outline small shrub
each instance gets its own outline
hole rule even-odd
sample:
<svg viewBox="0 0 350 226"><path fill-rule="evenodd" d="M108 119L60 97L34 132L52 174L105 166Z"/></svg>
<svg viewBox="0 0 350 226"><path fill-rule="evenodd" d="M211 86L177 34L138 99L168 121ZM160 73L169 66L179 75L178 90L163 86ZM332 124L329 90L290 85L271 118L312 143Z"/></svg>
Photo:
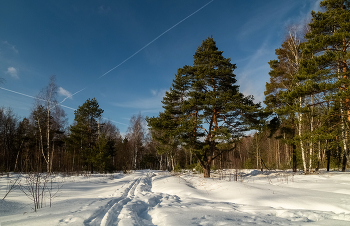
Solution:
<svg viewBox="0 0 350 226"><path fill-rule="evenodd" d="M244 165L245 169L252 169L253 168L253 164L251 160L252 159L247 159Z"/></svg>
<svg viewBox="0 0 350 226"><path fill-rule="evenodd" d="M197 163L194 169L198 172L200 173L204 173L203 172L202 166L198 163Z"/></svg>
<svg viewBox="0 0 350 226"><path fill-rule="evenodd" d="M177 163L174 168L174 171L177 172L181 172L181 168L182 169L179 163Z"/></svg>

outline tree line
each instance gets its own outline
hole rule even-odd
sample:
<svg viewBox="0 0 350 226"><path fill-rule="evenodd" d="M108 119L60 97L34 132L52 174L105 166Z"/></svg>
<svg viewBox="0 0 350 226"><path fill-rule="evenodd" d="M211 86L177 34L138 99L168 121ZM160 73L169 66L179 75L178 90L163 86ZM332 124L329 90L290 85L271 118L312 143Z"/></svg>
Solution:
<svg viewBox="0 0 350 226"><path fill-rule="evenodd" d="M159 168L155 149L151 140L147 135L144 120L141 115L132 116L126 136L121 136L119 129L110 121L101 119L103 112L95 98L87 100L74 111L75 116L73 124L68 126L66 115L57 100L58 88L53 75L47 86L39 93L29 116L21 119L9 108L0 108L0 144L1 148L0 159L0 172L16 171L21 172L45 172L50 173L54 171L59 172L111 172L117 170L125 171L144 168Z"/></svg>
<svg viewBox="0 0 350 226"><path fill-rule="evenodd" d="M275 50L277 59L270 61L270 81L266 83L264 106L255 102L253 96L241 94L234 72L236 65L231 62L230 58L225 58L212 37L205 39L195 52L192 66L186 65L178 69L170 89L163 98L163 111L156 116L144 118L140 115L133 116L126 136L122 137L116 125L107 120L102 120L103 111L95 98L86 100L75 112L75 118L72 125L67 125L67 120L64 112L57 101L57 87L53 76L47 86L39 94L30 115L22 120L18 119L11 109L0 108L0 171L58 171L67 172L78 171L101 172L150 168L174 170L182 168L196 168L203 171L205 177L209 177L212 168L246 168L269 169L301 169L306 173L317 171L322 167L347 169L349 156L348 145L350 114L349 88L350 0L325 0L320 3L322 12L311 12L312 20L305 25L291 26L281 47Z"/></svg>

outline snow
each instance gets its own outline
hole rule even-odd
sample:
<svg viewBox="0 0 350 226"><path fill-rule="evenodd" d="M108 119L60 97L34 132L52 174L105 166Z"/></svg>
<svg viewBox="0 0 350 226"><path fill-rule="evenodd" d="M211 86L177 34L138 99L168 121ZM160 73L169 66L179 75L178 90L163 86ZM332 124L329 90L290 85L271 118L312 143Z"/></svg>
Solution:
<svg viewBox="0 0 350 226"><path fill-rule="evenodd" d="M52 208L49 207L49 200L45 199L46 206L34 212L32 208L32 203L20 190L16 189L7 196L5 200L0 200L0 225L25 225L29 226L46 225L119 225L123 226L132 225L201 225L205 226L216 225L350 225L350 172L328 172L322 171L318 174L309 175L295 174L290 171L278 171L262 172L255 170L240 170L238 181L234 181L234 170L229 170L212 173L213 178L205 178L200 174L196 174L190 171L175 174L159 171L144 170L126 174L118 173L105 175L101 174L67 176L57 175L55 181L63 184L58 196L53 201ZM5 194L8 181L17 175L11 173L9 178L4 174L0 179L0 197L2 198Z"/></svg>

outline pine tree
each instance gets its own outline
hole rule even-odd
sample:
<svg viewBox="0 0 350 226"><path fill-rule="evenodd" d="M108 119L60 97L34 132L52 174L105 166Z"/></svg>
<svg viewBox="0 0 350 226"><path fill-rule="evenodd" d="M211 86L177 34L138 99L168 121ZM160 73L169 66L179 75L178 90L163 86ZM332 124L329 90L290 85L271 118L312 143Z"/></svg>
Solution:
<svg viewBox="0 0 350 226"><path fill-rule="evenodd" d="M187 93L189 84L188 82L188 78L180 75L182 74L177 74L174 79L170 90L166 92L162 102L163 104L164 112L160 112L158 117L145 118L148 124L151 129L151 133L153 138L157 143L156 147L158 154L163 155L165 154L167 158L173 160L179 145L181 144L181 135L179 130L181 122L181 118L183 117L182 110L182 105ZM171 169L173 170L175 164L171 164ZM162 168L162 163L160 167Z"/></svg>
<svg viewBox="0 0 350 226"><path fill-rule="evenodd" d="M91 173L93 173L94 168L94 164L96 156L96 150L100 150L95 148L96 142L98 139L98 120L101 116L103 112L95 98L91 99L89 98L83 105L78 107L78 109L74 111L75 117L75 124L70 127L71 134L70 138L74 141L71 142L79 146L81 153L84 157L84 160L89 164Z"/></svg>
<svg viewBox="0 0 350 226"><path fill-rule="evenodd" d="M288 134L289 139L283 139L287 143L292 144L293 148L292 158L293 164L293 171L296 172L297 168L297 157L296 146L297 142L296 137L296 131L298 127L299 135L301 135L301 119L302 115L301 110L301 98L296 95L292 96L288 95L300 86L300 82L297 77L299 72L300 62L301 58L302 58L300 45L301 39L299 38L295 29L291 29L288 38L282 43L281 47L275 50L278 60L271 60L269 63L271 70L269 73L270 77L270 83L266 82L265 100L264 102L268 109L276 113L283 123L279 124L283 132ZM296 113L299 117L299 121L297 124L295 117Z"/></svg>
<svg viewBox="0 0 350 226"><path fill-rule="evenodd" d="M343 166L342 170L345 171L348 155L348 127L350 120L350 108L349 97L350 93L349 86L349 63L350 56L349 52L350 38L350 0L323 0L320 4L324 11L320 12L312 12L312 21L310 24L310 32L306 35L307 41L303 47L303 52L309 56L307 59L303 60L301 69L300 78L306 81L301 89L305 95L317 93L324 96L312 105L318 105L324 102L328 102L333 106L339 104L339 114L341 119L339 125L341 128L343 159Z"/></svg>
<svg viewBox="0 0 350 226"><path fill-rule="evenodd" d="M253 123L258 123L257 112L260 105L253 102L253 96L246 97L240 92L233 72L236 66L230 62L230 59L222 56L223 51L219 51L212 37L205 40L195 53L193 66L185 66L179 69L175 78L172 89L167 94L163 101L165 111L158 118L159 125L155 128L163 128L162 134L168 134L164 137L171 137L180 141L182 146L186 146L191 149L198 160L204 172L204 177L210 177L210 168L214 159L222 155L223 153L234 149L239 137L252 128Z"/></svg>

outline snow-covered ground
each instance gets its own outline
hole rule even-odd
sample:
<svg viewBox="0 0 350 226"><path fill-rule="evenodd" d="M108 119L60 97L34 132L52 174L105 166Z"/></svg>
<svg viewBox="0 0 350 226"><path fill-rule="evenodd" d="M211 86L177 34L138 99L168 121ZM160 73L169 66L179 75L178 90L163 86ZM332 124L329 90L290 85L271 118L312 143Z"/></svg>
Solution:
<svg viewBox="0 0 350 226"><path fill-rule="evenodd" d="M236 182L231 171L218 174L213 174L214 178L205 179L202 175L189 172L175 175L166 172L145 170L135 172L131 174L124 174L81 176L59 176L55 179L64 183L58 197L53 200L53 206L49 207L49 200L45 199L46 206L35 213L32 209L32 202L19 190L14 191L4 200L0 200L0 225L26 225L30 226L45 225L162 225L166 226L177 225L304 225L350 225L350 172L323 172L313 175L302 175L284 171L264 173L254 170L243 170ZM0 199L5 193L8 179L5 175L0 177ZM13 178L17 175L11 174L9 178Z"/></svg>

